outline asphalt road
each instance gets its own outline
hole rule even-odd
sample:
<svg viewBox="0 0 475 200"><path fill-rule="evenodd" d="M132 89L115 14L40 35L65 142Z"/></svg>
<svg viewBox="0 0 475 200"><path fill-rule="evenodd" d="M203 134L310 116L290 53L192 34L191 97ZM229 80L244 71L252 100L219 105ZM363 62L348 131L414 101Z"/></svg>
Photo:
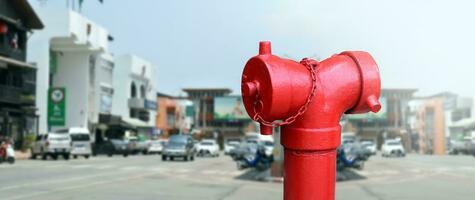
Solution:
<svg viewBox="0 0 475 200"><path fill-rule="evenodd" d="M372 157L365 167L363 171L349 172L344 173L350 179L338 182L336 194L337 199L360 200L420 200L424 199L433 200L470 200L475 199L475 158L471 156L435 156L409 155L404 158L381 158L380 156Z"/></svg>
<svg viewBox="0 0 475 200"><path fill-rule="evenodd" d="M66 161L62 160L54 161L30 160L18 161L15 165L0 164L0 200L30 199L41 200L100 199L128 200L133 199L150 199L183 200L187 199L212 200L256 199L261 200L282 199L282 183L259 182L251 179L253 172L237 171L234 164L230 158L222 156L218 158L199 158L193 162L175 161L162 162L159 156L150 155L148 156L133 156L126 158L118 156L110 158L106 157L96 157L89 160L82 159ZM339 175L344 181L337 182L337 200L414 200L427 199L436 200L457 199L470 200L475 198L475 158L468 156L447 156L443 157L431 156L410 155L405 158L382 158L378 156L371 158L363 171L348 171Z"/></svg>

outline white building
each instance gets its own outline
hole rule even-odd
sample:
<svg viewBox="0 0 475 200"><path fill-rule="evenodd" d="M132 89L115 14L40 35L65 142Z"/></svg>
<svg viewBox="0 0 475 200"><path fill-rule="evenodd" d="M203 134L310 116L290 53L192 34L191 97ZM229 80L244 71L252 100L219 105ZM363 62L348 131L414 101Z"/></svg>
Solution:
<svg viewBox="0 0 475 200"><path fill-rule="evenodd" d="M148 135L155 134L155 127L157 111L156 92L156 70L154 65L150 62L134 55L125 55L115 59L116 67L114 71L114 80L113 114L121 116L124 121L138 128L139 133L142 133Z"/></svg>
<svg viewBox="0 0 475 200"><path fill-rule="evenodd" d="M182 132L186 130L187 131L191 130L191 129L194 124L194 106L192 101L187 99L178 99L174 101L176 101L180 111L181 112L180 117L178 121L178 126L179 128Z"/></svg>
<svg viewBox="0 0 475 200"><path fill-rule="evenodd" d="M45 29L32 35L28 44L28 61L36 63L38 68L37 75L37 95L36 102L39 114L39 129L41 134L51 129L67 127L87 127L93 130L98 121L99 113L111 113L112 103L113 85L112 81L114 65L112 56L108 52L108 44L111 38L107 30L74 11L53 9L38 7L37 12L45 24ZM48 91L52 88L65 88L65 107L64 122L59 125L48 125Z"/></svg>

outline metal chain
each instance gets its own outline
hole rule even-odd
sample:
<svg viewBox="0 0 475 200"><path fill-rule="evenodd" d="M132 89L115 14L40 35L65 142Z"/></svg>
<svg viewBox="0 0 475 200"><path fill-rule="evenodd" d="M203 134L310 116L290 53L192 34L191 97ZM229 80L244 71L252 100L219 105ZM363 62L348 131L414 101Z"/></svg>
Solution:
<svg viewBox="0 0 475 200"><path fill-rule="evenodd" d="M306 100L305 104L301 106L296 114L283 120L279 122L273 121L275 122L271 122L264 120L260 113L256 111L256 105L259 104L263 105L262 100L259 100L259 96L257 94L254 104L254 111L255 115L253 116L253 120L265 125L274 127L291 124L292 123L300 116L305 113L309 105L312 101L316 93L317 82L316 75L316 69L315 69L318 65L318 61L312 59L306 58L305 58L299 63L303 65L310 71L311 75L312 83L312 87L311 91Z"/></svg>

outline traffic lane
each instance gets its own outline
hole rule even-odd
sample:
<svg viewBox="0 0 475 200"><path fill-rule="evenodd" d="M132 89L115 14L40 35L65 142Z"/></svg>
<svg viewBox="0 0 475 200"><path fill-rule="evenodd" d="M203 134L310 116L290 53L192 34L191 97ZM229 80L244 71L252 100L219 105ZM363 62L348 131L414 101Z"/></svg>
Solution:
<svg viewBox="0 0 475 200"><path fill-rule="evenodd" d="M0 190L5 187L11 187L11 185L22 185L23 183L34 182L40 182L46 180L66 179L73 178L77 176L86 175L93 176L97 173L106 170L112 170L117 167L126 164L122 159L122 163L120 163L122 158L115 158L99 157L97 158L92 158L88 160L27 160L19 161L12 165L0 165L0 180L8 180L6 181L0 181ZM95 166L102 166L98 168L90 168Z"/></svg>
<svg viewBox="0 0 475 200"><path fill-rule="evenodd" d="M469 186L475 184L475 167L474 169L475 160L471 157L436 156L418 155L410 155L405 158L387 158L373 157L368 161L364 170L355 172L366 178L357 180L339 182L337 185L337 199L387 199L405 199L409 200L428 199L434 200L451 199L472 199L475 193Z"/></svg>
<svg viewBox="0 0 475 200"><path fill-rule="evenodd" d="M88 160L29 160L19 161L15 164L11 165L0 164L0 180L9 180L7 181L0 181L0 190L6 184L10 185L18 183L20 184L24 182L38 182L44 180L45 178L49 180L62 179L66 179L80 175L93 175L98 172L108 171L113 171L117 169L122 169L126 170L144 166L152 169L156 166L163 165L172 168L175 166L182 166L184 162L179 161L167 163L161 163L160 156L133 156L125 158L119 157L104 157L94 157ZM183 167L195 167L195 162L190 162Z"/></svg>
<svg viewBox="0 0 475 200"><path fill-rule="evenodd" d="M223 182L219 181L202 180L185 177L181 175L170 176L157 174L153 175L148 175L112 180L108 182L93 182L87 185L77 185L73 187L64 187L56 188L45 193L24 196L16 199L27 199L32 198L41 200L44 199L52 200L69 199L115 199L119 200L140 199L165 199L178 200L201 199L218 200L251 199L260 199L264 200L271 199L281 199L282 195L281 190L281 184L274 184L254 182L231 182L227 181ZM94 185L91 188L90 184Z"/></svg>
<svg viewBox="0 0 475 200"><path fill-rule="evenodd" d="M402 181L387 183L368 182L364 183L357 182L347 185L337 184L336 200L350 199L357 200L417 200L424 199L439 200L454 199L467 200L472 199L475 194L472 186L475 182L464 183L463 181L455 180L449 177L445 177L443 175L432 177L421 177L409 179Z"/></svg>
<svg viewBox="0 0 475 200"><path fill-rule="evenodd" d="M100 158L88 160L67 161L63 162L57 161L50 163L43 161L44 164L39 164L40 161L31 161L19 162L16 169L9 165L9 170L17 169L16 173L7 173L15 178L23 169L28 168L26 175L37 175L35 180L13 179L4 176L10 184L0 187L4 199L27 199L31 198L40 199L50 199L54 198L63 199L67 196L80 196L92 190L97 190L91 198L95 196L108 196L113 197L116 193L128 196L129 188L135 183L142 186L131 193L140 197L137 192L155 191L156 183L163 183L164 188L162 196L167 196L176 192L177 188L184 188L187 194L201 194L193 188L209 188L217 194L210 192L203 193L206 197L212 199L218 196L224 196L238 190L240 183L234 178L243 172L235 170L234 164L230 158L209 158L199 159L194 162L175 161L171 162L163 162L159 159L148 156L135 156L126 159L120 158ZM187 195L181 195L180 199L188 199ZM176 185L175 190L165 187ZM36 173L45 170L52 173ZM242 190L253 190L246 186ZM179 180L179 183L174 183L170 180ZM104 168L104 166L113 166L114 168ZM59 176L66 173L68 176ZM153 180L149 184L147 180ZM221 188L222 184L227 187ZM108 186L113 188L107 190ZM206 189L199 190L206 191Z"/></svg>

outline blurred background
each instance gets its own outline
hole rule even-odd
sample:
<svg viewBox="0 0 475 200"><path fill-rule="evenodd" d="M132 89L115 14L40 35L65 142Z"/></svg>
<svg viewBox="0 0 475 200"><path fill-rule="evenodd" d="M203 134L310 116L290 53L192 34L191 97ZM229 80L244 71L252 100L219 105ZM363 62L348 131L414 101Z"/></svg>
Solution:
<svg viewBox="0 0 475 200"><path fill-rule="evenodd" d="M473 67L470 61L475 40L475 29L472 25L474 2L467 0L334 1L308 0L297 1L229 1L207 0L162 1L150 0L128 1L92 0L0 0L0 163L0 190L3 199L273 199L282 199L282 183L283 149L280 143L280 129L275 128L273 137L259 135L259 125L252 121L244 109L240 92L242 70L248 59L258 54L258 41L272 41L274 55L298 61L305 57L322 60L343 51L360 50L369 52L378 64L382 79L381 112L374 114L344 115L341 119L343 145L338 149L336 199L471 199L475 194L470 188L475 181L475 134Z"/></svg>

